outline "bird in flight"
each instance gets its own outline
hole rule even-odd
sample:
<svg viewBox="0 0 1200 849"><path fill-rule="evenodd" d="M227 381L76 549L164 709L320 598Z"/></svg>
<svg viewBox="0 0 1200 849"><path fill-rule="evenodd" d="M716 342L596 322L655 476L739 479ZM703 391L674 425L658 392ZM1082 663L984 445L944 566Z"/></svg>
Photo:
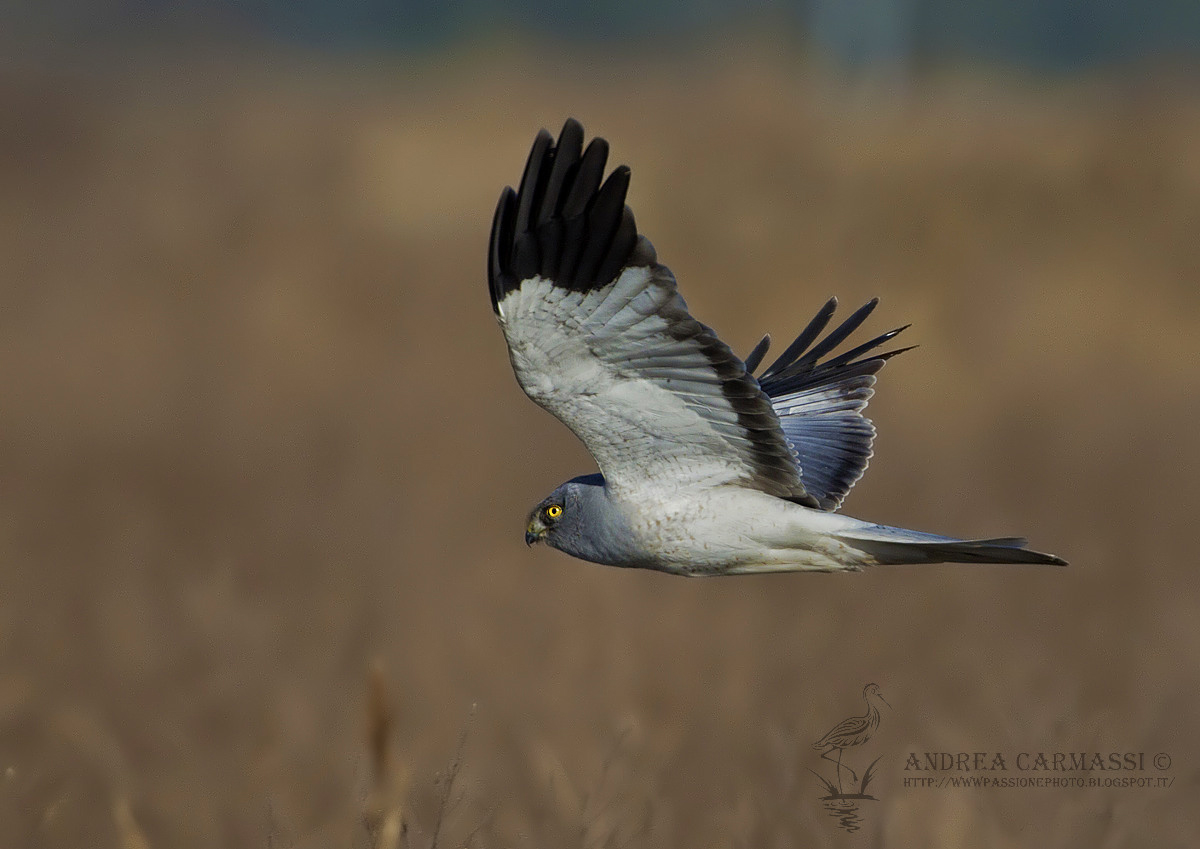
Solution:
<svg viewBox="0 0 1200 849"><path fill-rule="evenodd" d="M874 299L823 336L838 303L831 298L780 357L755 376L769 345L769 335L742 361L709 328L691 316L670 272L638 229L626 201L631 170L621 165L604 178L609 145L599 137L584 146L584 128L570 118L556 141L543 129L535 139L518 190L504 189L495 212L489 243L488 273L491 299L518 382L528 396L563 422L587 447L601 471L564 482L532 510L524 537L590 562L696 576L792 571L844 571L877 565L944 562L1066 564L1056 556L1030 551L1019 537L965 540L871 523L834 512L868 465L876 430L863 413L881 366L903 350L876 351L905 328L893 330L831 356L877 306Z"/></svg>

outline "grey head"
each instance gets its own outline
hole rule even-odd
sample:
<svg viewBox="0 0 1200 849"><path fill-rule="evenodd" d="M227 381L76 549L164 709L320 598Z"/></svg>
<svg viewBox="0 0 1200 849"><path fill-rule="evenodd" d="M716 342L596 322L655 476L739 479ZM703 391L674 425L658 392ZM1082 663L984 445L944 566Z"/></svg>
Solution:
<svg viewBox="0 0 1200 849"><path fill-rule="evenodd" d="M623 513L613 506L606 493L603 475L593 474L574 478L558 487L530 512L524 539L529 546L540 541L575 557L597 563L619 566L647 566L644 553L639 554L631 538L630 527Z"/></svg>

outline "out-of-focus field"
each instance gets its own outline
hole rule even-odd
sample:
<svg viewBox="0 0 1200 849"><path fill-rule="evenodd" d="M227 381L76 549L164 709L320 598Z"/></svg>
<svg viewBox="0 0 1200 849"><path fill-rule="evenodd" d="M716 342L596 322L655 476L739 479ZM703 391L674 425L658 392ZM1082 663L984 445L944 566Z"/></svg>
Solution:
<svg viewBox="0 0 1200 849"><path fill-rule="evenodd" d="M202 64L98 75L7 70L0 77L0 776L0 846L294 847L371 845L363 810L402 803L411 847L440 846L1187 846L1200 834L1200 595L1194 521L1200 460L1200 101L1193 86L927 78L899 92L830 84L782 61L622 63L585 57L566 74L490 55L460 62L296 71ZM593 466L569 432L519 394L484 290L485 237L499 189L517 180L533 133L573 115L613 143L613 161L633 166L631 205L698 316L743 353L768 329L781 344L833 293L848 307L882 296L868 331L906 324L914 349L885 368L871 411L880 431L871 468L844 506L853 516L959 535L1028 534L1034 547L1067 557L1070 569L942 566L853 574L690 580L590 566L521 542L525 512L561 481ZM1139 751L1171 754L1172 789L921 790L902 786L908 752ZM845 835L821 808L813 742L840 718L861 711L868 681L890 701L869 757L883 756L862 832ZM371 792L367 671L376 663L391 704L392 787ZM444 808L445 774L460 768Z"/></svg>

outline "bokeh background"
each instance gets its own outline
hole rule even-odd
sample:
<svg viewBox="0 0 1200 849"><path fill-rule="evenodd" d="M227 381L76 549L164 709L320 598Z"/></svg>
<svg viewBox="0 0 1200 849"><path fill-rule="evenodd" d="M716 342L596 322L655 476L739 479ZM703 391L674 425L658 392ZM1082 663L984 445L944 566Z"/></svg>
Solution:
<svg viewBox="0 0 1200 849"><path fill-rule="evenodd" d="M59 2L5 7L0 39L0 846L18 847L408 847L1191 846L1200 832L1200 585L1193 533L1200 410L1200 23L1194 2L632 4ZM870 411L880 430L875 460L844 506L853 516L965 536L1019 533L1071 561L1069 569L944 566L694 581L591 566L521 542L525 512L562 480L594 468L581 445L518 391L485 293L484 252L495 197L517 179L534 133L573 115L612 142L613 160L633 166L632 207L697 314L743 353L767 330L783 343L833 293L847 309L880 295L868 332L912 322L905 341L921 345L886 367ZM1172 789L919 790L902 786L909 751L1169 752ZM821 807L812 741L862 706L865 683L877 682L893 708L853 766L882 757L861 830L847 835Z"/></svg>

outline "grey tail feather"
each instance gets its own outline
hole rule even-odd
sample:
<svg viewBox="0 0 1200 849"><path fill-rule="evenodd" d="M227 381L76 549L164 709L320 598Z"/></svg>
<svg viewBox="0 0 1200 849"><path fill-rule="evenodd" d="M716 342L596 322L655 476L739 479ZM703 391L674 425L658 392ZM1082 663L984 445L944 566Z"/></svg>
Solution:
<svg viewBox="0 0 1200 849"><path fill-rule="evenodd" d="M964 540L879 525L874 525L838 534L849 544L869 554L881 564L889 565L950 562L954 563L1035 564L1066 566L1066 561L1054 555L1025 549L1026 539L1016 537Z"/></svg>

